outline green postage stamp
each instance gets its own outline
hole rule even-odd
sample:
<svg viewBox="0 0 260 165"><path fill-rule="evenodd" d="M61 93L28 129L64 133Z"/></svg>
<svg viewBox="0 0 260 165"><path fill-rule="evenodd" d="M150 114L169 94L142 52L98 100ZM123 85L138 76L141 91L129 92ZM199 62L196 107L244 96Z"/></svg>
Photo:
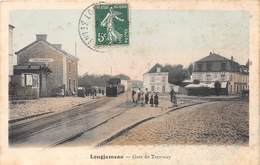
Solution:
<svg viewBox="0 0 260 165"><path fill-rule="evenodd" d="M94 7L95 11L95 15L96 43L97 46L106 45L125 45L129 44L129 19L128 8L128 4L99 4Z"/></svg>

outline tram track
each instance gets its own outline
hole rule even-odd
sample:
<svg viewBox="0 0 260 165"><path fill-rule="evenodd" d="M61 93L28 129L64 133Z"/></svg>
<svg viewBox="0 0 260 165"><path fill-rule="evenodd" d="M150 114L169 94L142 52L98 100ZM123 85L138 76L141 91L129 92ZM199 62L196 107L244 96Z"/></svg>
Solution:
<svg viewBox="0 0 260 165"><path fill-rule="evenodd" d="M121 101L117 101L115 106L113 100L121 98L106 98L97 101L93 103L85 104L75 107L70 110L60 113L54 114L30 121L21 123L17 122L9 125L9 144L14 147L18 146L30 146L53 147L62 144L79 136L88 131L92 130L114 118L124 113L128 109L130 109L136 105L134 105L124 101L126 100L122 96ZM108 103L110 106L106 106Z"/></svg>
<svg viewBox="0 0 260 165"><path fill-rule="evenodd" d="M67 120L72 120L77 118L81 115L85 115L90 114L92 110L102 106L111 100L110 98L105 98L95 102L84 105L84 104L80 106L76 107L64 112L53 114L37 119L31 121L19 123L13 123L9 124L9 142L10 144L25 140L27 137L38 134L47 130L52 129L61 125L67 122L69 121Z"/></svg>

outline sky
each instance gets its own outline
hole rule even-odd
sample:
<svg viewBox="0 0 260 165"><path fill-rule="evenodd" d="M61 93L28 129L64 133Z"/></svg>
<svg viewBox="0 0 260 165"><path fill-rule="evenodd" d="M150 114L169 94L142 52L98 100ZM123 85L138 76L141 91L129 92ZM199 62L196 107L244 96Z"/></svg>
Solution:
<svg viewBox="0 0 260 165"><path fill-rule="evenodd" d="M235 61L241 64L245 64L249 56L249 14L243 11L198 11L164 10L130 10L129 18L130 22L129 29L129 45L125 46L112 46L108 48L103 53L94 51L90 49L81 41L78 31L78 23L82 10L16 10L11 12L10 17L10 24L15 25L14 34L14 51L17 51L35 41L35 34L48 34L47 40L51 43L61 43L63 49L71 54L75 55L75 42L76 44L76 55L79 59L79 63L78 67L79 75L86 73L93 74L110 74L114 75L122 73L127 75L134 79L142 80L143 74L156 63L165 64L181 64L186 67L190 64L208 55L211 50L216 53L229 58L233 56Z"/></svg>

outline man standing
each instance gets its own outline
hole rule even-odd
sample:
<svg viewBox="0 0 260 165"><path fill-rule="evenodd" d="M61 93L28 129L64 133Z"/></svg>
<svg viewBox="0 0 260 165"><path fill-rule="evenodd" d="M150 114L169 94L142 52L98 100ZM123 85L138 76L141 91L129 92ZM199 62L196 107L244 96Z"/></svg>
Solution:
<svg viewBox="0 0 260 165"><path fill-rule="evenodd" d="M149 93L147 88L146 87L145 96L145 104L148 104L149 100Z"/></svg>
<svg viewBox="0 0 260 165"><path fill-rule="evenodd" d="M132 91L132 100L134 104L135 102L135 95L136 93L134 89Z"/></svg>
<svg viewBox="0 0 260 165"><path fill-rule="evenodd" d="M171 102L173 102L173 98L174 92L173 87L170 92L170 96Z"/></svg>

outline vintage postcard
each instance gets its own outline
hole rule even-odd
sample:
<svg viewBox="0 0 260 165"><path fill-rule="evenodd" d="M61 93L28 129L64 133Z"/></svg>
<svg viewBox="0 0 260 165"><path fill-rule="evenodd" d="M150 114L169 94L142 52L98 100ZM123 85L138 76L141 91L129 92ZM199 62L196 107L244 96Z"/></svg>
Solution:
<svg viewBox="0 0 260 165"><path fill-rule="evenodd" d="M187 164L196 165L205 164L228 165L241 164L256 165L260 163L259 80L259 51L259 0L232 1L212 0L186 1L82 1L0 1L1 40L0 73L1 104L0 163L8 165L53 164Z"/></svg>

